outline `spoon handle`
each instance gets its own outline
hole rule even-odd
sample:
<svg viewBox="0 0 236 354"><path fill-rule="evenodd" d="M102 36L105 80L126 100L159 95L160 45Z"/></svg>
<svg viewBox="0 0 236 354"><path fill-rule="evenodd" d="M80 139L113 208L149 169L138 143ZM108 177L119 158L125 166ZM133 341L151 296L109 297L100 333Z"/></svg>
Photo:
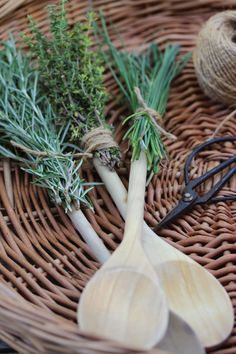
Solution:
<svg viewBox="0 0 236 354"><path fill-rule="evenodd" d="M135 242L141 243L141 239L143 230L144 202L145 194L146 176L147 166L147 161L145 153L142 152L138 160L132 161L131 166L129 180L127 211L124 233L124 239L121 245L127 248L132 247Z"/></svg>
<svg viewBox="0 0 236 354"><path fill-rule="evenodd" d="M117 173L117 172L109 170L106 166L102 165L98 158L94 158L93 163L97 172L113 200L119 211L124 220L126 219L127 209L127 200L128 196L127 191L123 183Z"/></svg>
<svg viewBox="0 0 236 354"><path fill-rule="evenodd" d="M147 254L153 266L157 265L162 262L171 261L177 256L186 262L191 263L195 263L192 259L179 251L162 239L143 221L143 237L142 241L144 246L149 248ZM95 167L98 174L105 185L107 190L112 198L120 213L124 220L126 219L127 207L127 191L118 174L114 171L110 171L106 166L102 165L98 159L94 157L93 162ZM157 253L157 249L160 245L161 251ZM155 239L155 245L150 245Z"/></svg>

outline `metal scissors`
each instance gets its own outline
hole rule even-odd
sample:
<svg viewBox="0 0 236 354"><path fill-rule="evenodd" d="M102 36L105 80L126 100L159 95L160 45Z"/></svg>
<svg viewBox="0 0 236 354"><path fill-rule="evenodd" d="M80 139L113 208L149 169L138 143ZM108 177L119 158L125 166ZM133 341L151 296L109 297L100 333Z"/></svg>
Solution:
<svg viewBox="0 0 236 354"><path fill-rule="evenodd" d="M236 201L236 195L230 195L214 197L232 176L236 173L236 166L233 166L212 188L203 195L199 195L195 189L198 186L213 176L232 164L236 162L236 155L221 163L207 172L205 174L190 181L189 171L191 163L194 157L208 146L212 144L217 143L229 141L236 141L236 136L227 136L225 137L214 138L205 142L194 149L187 159L184 168L184 175L185 187L182 194L182 198L179 202L177 206L169 212L166 216L153 230L157 230L165 226L169 223L173 221L186 212L190 211L195 205L200 205L202 204L229 200L232 201Z"/></svg>

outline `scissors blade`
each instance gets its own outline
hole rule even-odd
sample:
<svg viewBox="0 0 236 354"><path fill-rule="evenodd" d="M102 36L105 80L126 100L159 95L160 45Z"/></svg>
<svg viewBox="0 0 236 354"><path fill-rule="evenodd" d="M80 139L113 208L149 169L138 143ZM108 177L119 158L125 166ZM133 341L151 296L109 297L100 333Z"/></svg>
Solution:
<svg viewBox="0 0 236 354"><path fill-rule="evenodd" d="M177 206L172 209L159 224L156 225L154 229L155 231L165 226L169 223L175 220L182 214L187 210L189 210L192 204L193 204L192 201L188 201L180 200Z"/></svg>

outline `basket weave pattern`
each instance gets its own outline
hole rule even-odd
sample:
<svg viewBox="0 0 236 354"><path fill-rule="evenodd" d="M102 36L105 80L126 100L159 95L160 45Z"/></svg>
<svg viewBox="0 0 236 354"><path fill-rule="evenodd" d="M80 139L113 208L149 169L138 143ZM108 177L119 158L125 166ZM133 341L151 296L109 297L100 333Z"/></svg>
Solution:
<svg viewBox="0 0 236 354"><path fill-rule="evenodd" d="M11 164L12 178L12 186L14 193L14 208L10 203L4 179L3 164L0 169L0 337L21 353L84 353L88 354L101 353L127 353L127 350L100 339L92 338L79 330L75 322L77 305L80 294L87 281L100 265L93 259L89 249L74 229L64 212L50 203L45 191L32 185L29 176L21 171L17 164ZM145 217L150 226L155 226L177 202L180 197L183 184L183 164L191 149L211 136L230 110L220 104L214 103L205 97L198 86L191 60L183 73L176 81L172 89L165 121L165 128L179 138L176 142L165 140L171 159L163 164L159 174L154 177L147 190ZM104 12L116 25L130 48L138 47L143 48L151 41L158 42L162 48L170 41L181 43L184 52L193 48L196 36L202 24L210 15L227 8L236 9L235 0L94 0L94 8L103 8ZM215 275L227 290L236 309L236 202L222 203L200 206L159 232L160 236L198 262ZM97 186L90 194L94 204L95 214L87 210L86 214L97 232L109 249L114 250L122 238L124 223L111 199L103 186ZM8 30L16 34L27 28L27 14L32 14L46 32L48 23L46 16L45 6L56 1L16 0L0 0L0 38L6 39ZM124 130L120 118L127 113L126 107L120 107L116 101L117 88L111 77L107 75L106 84L111 95L107 110L109 121L116 126L116 141L122 145L124 161L119 169L119 173L126 187L129 168L129 156L126 152L127 145L122 141ZM225 143L202 152L193 164L191 174L196 177L236 152L236 146L232 143ZM68 6L70 22L74 23L88 7L88 1L71 0ZM230 338L218 348L210 351L215 354L236 354L236 328ZM236 135L234 117L219 130L218 135ZM100 180L90 165L84 167L84 178L90 181ZM236 179L234 176L224 188L223 193L236 193ZM219 176L213 181L207 181L203 187L205 191L209 189Z"/></svg>

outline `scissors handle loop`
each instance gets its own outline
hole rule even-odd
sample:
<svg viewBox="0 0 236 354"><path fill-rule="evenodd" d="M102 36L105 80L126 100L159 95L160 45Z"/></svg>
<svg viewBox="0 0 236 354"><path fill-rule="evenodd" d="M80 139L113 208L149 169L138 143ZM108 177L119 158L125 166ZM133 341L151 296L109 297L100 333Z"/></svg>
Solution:
<svg viewBox="0 0 236 354"><path fill-rule="evenodd" d="M197 154L205 149L206 147L215 143L217 143L229 141L236 141L236 136L227 136L225 137L221 137L215 138L208 140L204 143L195 148L192 152L188 157L185 164L184 169L184 175L185 185L187 185L190 183L190 179L189 172L192 161ZM222 164L226 164L225 168L226 167L235 161L229 162L230 160L235 158L236 160L236 156L233 156L232 158L224 162L218 166L217 165L215 169L219 169L218 171L213 173L213 175L217 173L223 169L225 167L219 167L223 165ZM203 178L206 174L207 176L198 184L194 186L196 186L208 179L208 178L212 176L210 172L215 170L213 168L212 170L208 172L203 176L200 176ZM195 179L193 182L197 181L199 179Z"/></svg>

